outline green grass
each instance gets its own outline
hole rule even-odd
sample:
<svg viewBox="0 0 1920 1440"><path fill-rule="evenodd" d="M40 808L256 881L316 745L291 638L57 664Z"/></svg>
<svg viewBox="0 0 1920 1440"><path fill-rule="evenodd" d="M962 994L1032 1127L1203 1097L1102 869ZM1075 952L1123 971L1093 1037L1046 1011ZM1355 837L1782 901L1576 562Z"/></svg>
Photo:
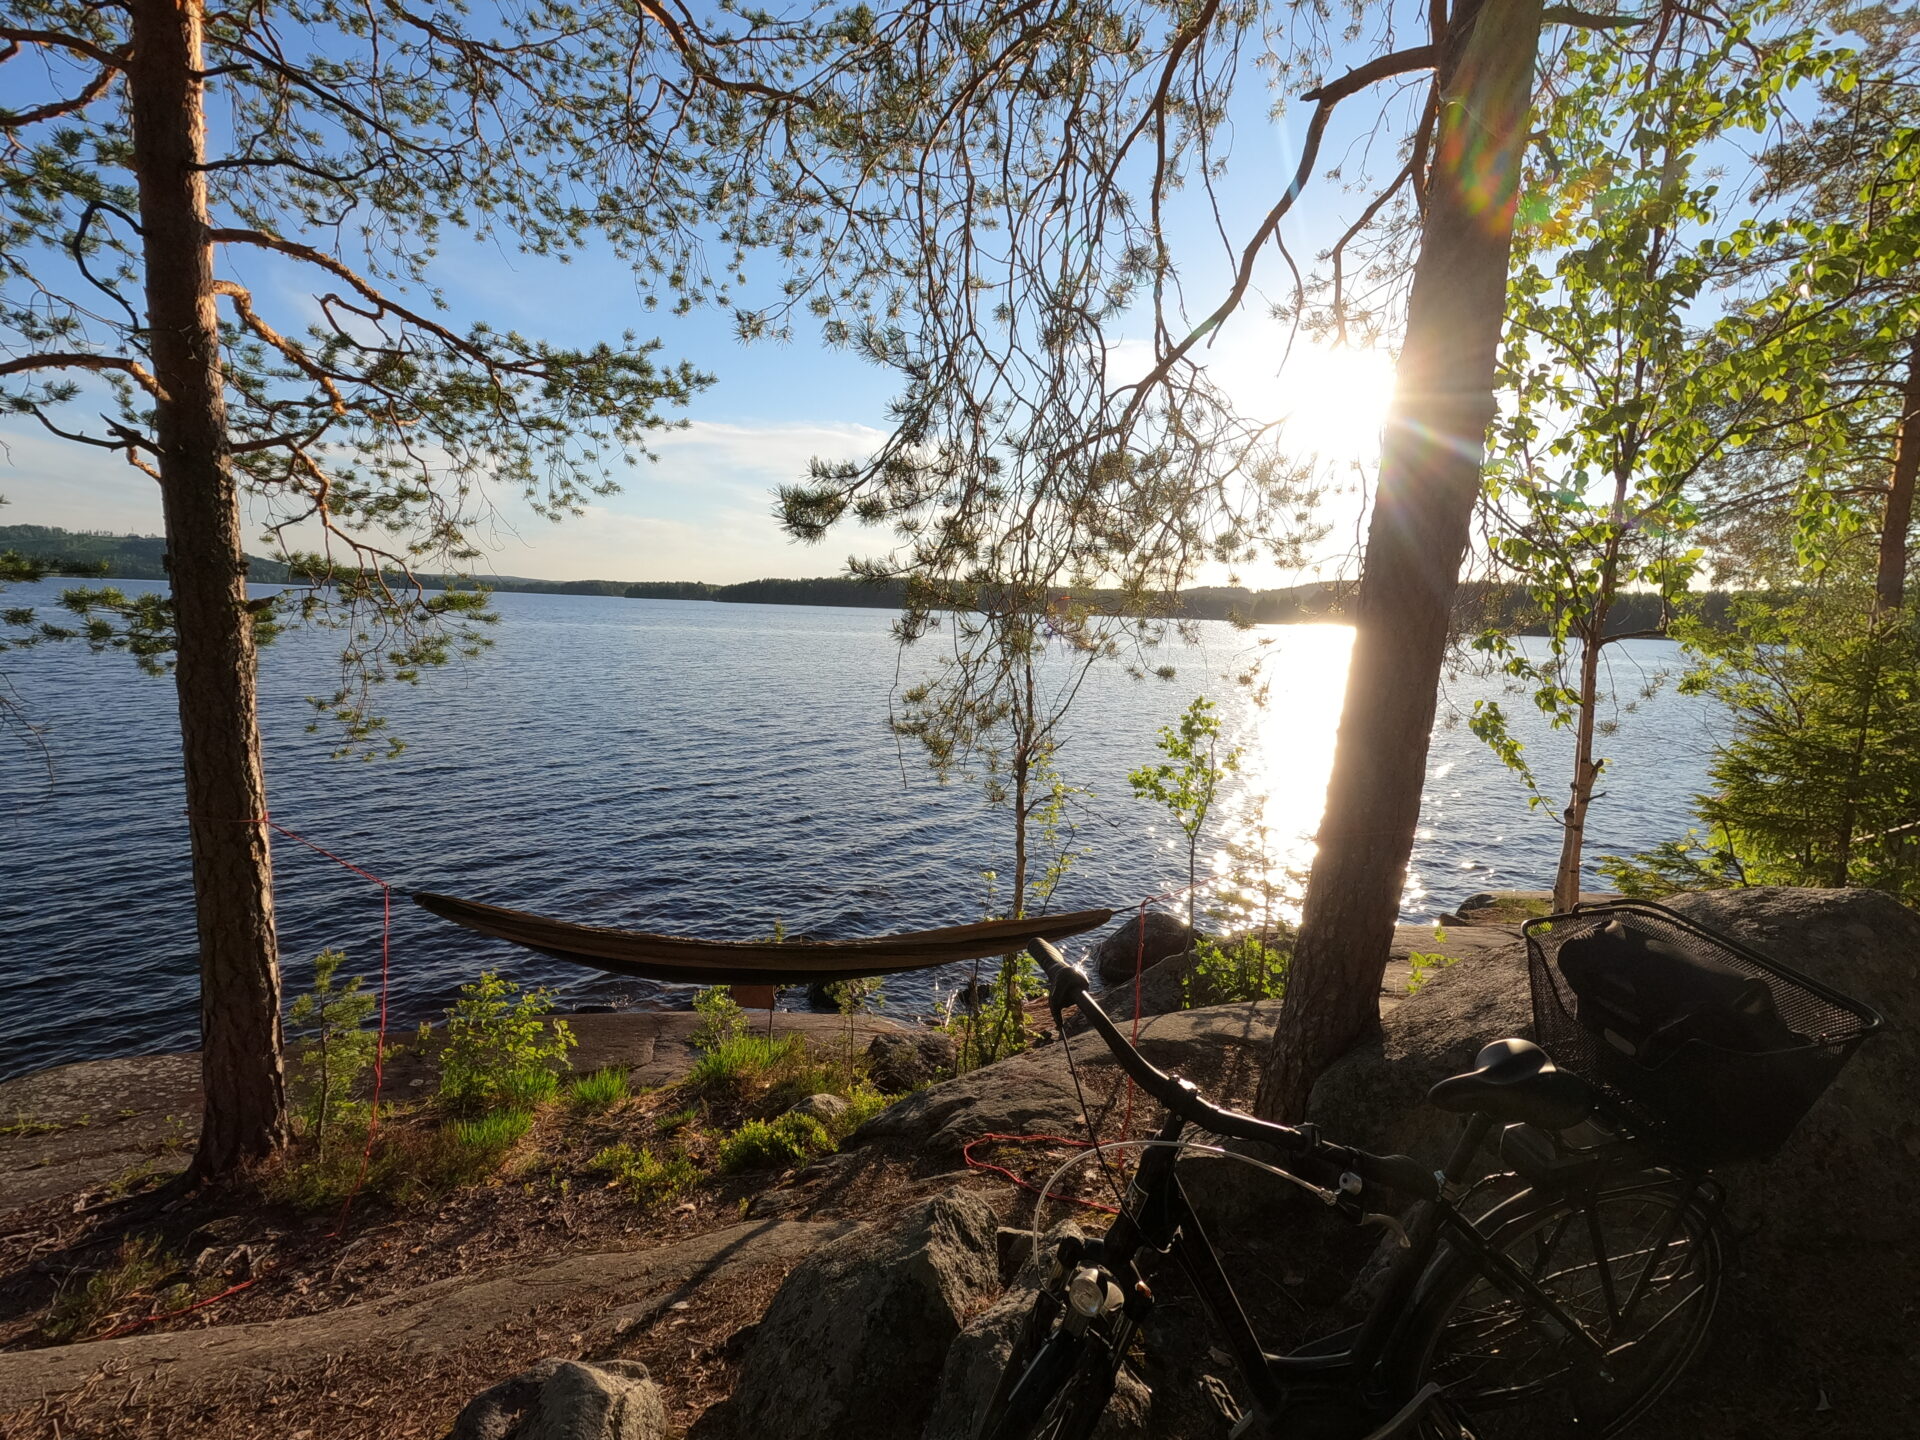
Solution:
<svg viewBox="0 0 1920 1440"><path fill-rule="evenodd" d="M626 1069L618 1067L608 1067L593 1072L574 1081L569 1090L569 1100L574 1107L588 1113L602 1113L629 1098L630 1092Z"/></svg>
<svg viewBox="0 0 1920 1440"><path fill-rule="evenodd" d="M649 1148L622 1143L602 1150L588 1163L590 1172L608 1175L610 1185L621 1189L638 1204L649 1207L677 1197L693 1187L701 1178L699 1169L683 1154L673 1153L662 1159Z"/></svg>
<svg viewBox="0 0 1920 1440"><path fill-rule="evenodd" d="M510 1109L495 1111L477 1118L457 1121L447 1128L447 1133L458 1149L495 1160L500 1158L528 1133L532 1125L533 1115L525 1110Z"/></svg>
<svg viewBox="0 0 1920 1440"><path fill-rule="evenodd" d="M751 1120L721 1141L719 1156L721 1170L728 1172L789 1167L835 1150L835 1142L821 1122L811 1116L784 1114L771 1121Z"/></svg>
<svg viewBox="0 0 1920 1440"><path fill-rule="evenodd" d="M783 1109L807 1095L823 1091L838 1091L846 1084L842 1067L815 1058L800 1035L769 1036L749 1033L725 1040L699 1058L688 1079L689 1092L719 1103L739 1103L761 1098L769 1109Z"/></svg>
<svg viewBox="0 0 1920 1440"><path fill-rule="evenodd" d="M80 1284L63 1288L39 1324L41 1335L50 1341L65 1342L81 1338L100 1327L101 1323L177 1267L152 1237L134 1236L122 1241L112 1262Z"/></svg>
<svg viewBox="0 0 1920 1440"><path fill-rule="evenodd" d="M399 1206L409 1206L483 1180L497 1172L509 1152L529 1133L535 1117L527 1110L502 1110L432 1128L411 1124L392 1124L383 1106L381 1129L362 1176L366 1136L364 1116L356 1128L330 1134L326 1145L302 1144L265 1182L269 1199L303 1210L322 1210L337 1206L356 1191L381 1197Z"/></svg>

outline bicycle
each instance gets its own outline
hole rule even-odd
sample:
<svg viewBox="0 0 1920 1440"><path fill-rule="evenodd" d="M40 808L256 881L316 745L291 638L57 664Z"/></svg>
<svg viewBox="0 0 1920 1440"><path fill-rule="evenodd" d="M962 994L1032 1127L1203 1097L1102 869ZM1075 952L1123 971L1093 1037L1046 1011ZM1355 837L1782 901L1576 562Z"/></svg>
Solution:
<svg viewBox="0 0 1920 1440"><path fill-rule="evenodd" d="M1118 1141L1091 1151L1139 1150L1139 1160L1112 1226L1099 1238L1062 1237L976 1433L983 1440L1087 1440L1105 1409L1156 1302L1146 1268L1152 1255L1169 1255L1192 1283L1242 1378L1249 1405L1230 1433L1235 1440L1474 1440L1616 1433L1639 1418L1692 1361L1704 1340L1723 1283L1723 1193L1701 1144L1690 1158L1663 1131L1657 1106L1613 1083L1603 1058L1584 1076L1559 1066L1539 1044L1510 1038L1484 1047L1471 1070L1434 1085L1429 1102L1465 1118L1449 1159L1437 1172L1405 1155L1379 1155L1324 1139L1314 1125L1279 1125L1214 1105L1191 1084L1148 1063L1092 998L1088 980L1045 941L1028 945L1044 972L1060 1044L1067 1007L1078 1008L1129 1078L1168 1112L1153 1139ZM1312 1191L1353 1224L1381 1223L1399 1232L1400 1250L1362 1322L1284 1355L1264 1350L1174 1171L1181 1154L1197 1149L1258 1165ZM1868 1008L1654 906L1614 904L1532 923L1527 929L1538 1033L1580 1050L1553 1020L1557 981L1544 950L1621 913L1697 945L1715 944L1719 961L1788 988L1796 1016L1822 1006L1827 1028L1800 1036L1799 1089L1769 1129L1740 1138L1742 1156L1777 1145L1823 1087L1800 1073L1817 1063L1828 1081L1880 1019ZM1525 1188L1475 1217L1465 1209L1482 1184L1508 1174ZM1287 1168L1185 1138L1188 1127L1285 1156ZM1403 1225L1368 1206L1377 1189L1417 1201ZM1470 1184L1476 1155L1496 1128L1501 1171Z"/></svg>

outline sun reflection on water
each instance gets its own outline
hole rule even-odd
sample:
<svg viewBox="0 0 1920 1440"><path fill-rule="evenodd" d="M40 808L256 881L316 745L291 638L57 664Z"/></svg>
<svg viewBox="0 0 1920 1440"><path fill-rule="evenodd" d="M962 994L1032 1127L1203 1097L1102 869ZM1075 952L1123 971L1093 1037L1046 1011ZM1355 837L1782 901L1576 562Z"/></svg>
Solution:
<svg viewBox="0 0 1920 1440"><path fill-rule="evenodd" d="M1353 629L1336 623L1260 627L1257 638L1266 643L1258 673L1265 690L1263 704L1246 699L1234 741L1241 749L1240 768L1223 827L1224 842L1211 857L1216 881L1238 873L1256 879L1263 869L1276 897L1275 911L1286 920L1297 920L1304 878L1316 852L1315 836L1323 815L1353 641ZM1418 876L1410 868L1403 893L1403 906L1414 906L1428 892Z"/></svg>

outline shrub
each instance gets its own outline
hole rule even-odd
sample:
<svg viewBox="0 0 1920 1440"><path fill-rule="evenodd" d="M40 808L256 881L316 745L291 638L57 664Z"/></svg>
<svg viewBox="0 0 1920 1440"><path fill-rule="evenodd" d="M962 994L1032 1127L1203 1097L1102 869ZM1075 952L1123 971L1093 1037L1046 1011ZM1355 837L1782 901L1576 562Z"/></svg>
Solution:
<svg viewBox="0 0 1920 1440"><path fill-rule="evenodd" d="M850 1101L848 1110L833 1121L831 1133L836 1145L869 1120L894 1104L901 1097L885 1095L866 1081L858 1081L847 1088L846 1098Z"/></svg>
<svg viewBox="0 0 1920 1440"><path fill-rule="evenodd" d="M378 1036L364 1025L375 1009L377 997L362 990L363 977L355 976L343 984L336 984L337 973L347 957L338 950L327 950L315 957L313 990L298 997L288 1011L287 1024L296 1032L305 1032L306 1044L299 1052L296 1073L304 1091L295 1109L307 1135L323 1148L328 1144L330 1127L336 1129L358 1109L351 1095L374 1058Z"/></svg>
<svg viewBox="0 0 1920 1440"><path fill-rule="evenodd" d="M674 1153L662 1160L651 1149L622 1143L602 1150L588 1164L589 1171L610 1175L609 1184L624 1191L638 1204L649 1206L679 1196L700 1180L700 1171L684 1154Z"/></svg>
<svg viewBox="0 0 1920 1440"><path fill-rule="evenodd" d="M462 988L461 998L448 1013L445 1044L440 1054L440 1098L457 1114L475 1114L491 1106L525 1108L553 1097L558 1083L555 1071L566 1064L566 1051L576 1043L565 1021L545 1021L554 1006L546 991L538 989L522 994L517 985L485 970L478 981Z"/></svg>
<svg viewBox="0 0 1920 1440"><path fill-rule="evenodd" d="M573 1083L569 1092L569 1099L577 1108L590 1113L604 1112L628 1098L630 1094L626 1069L615 1067L607 1067L580 1078Z"/></svg>
<svg viewBox="0 0 1920 1440"><path fill-rule="evenodd" d="M701 1018L691 1038L691 1044L698 1050L711 1052L746 1034L748 1023L745 1011L732 997L726 986L705 987L697 992L692 1003L695 1011Z"/></svg>
<svg viewBox="0 0 1920 1440"><path fill-rule="evenodd" d="M771 1121L751 1120L720 1142L720 1166L728 1172L757 1169L786 1168L835 1149L834 1141L820 1121L812 1116L784 1114Z"/></svg>
<svg viewBox="0 0 1920 1440"><path fill-rule="evenodd" d="M1277 998L1284 994L1291 952L1279 945L1265 943L1258 935L1245 935L1223 945L1205 937L1196 944L1194 962L1183 979L1183 999L1186 1006L1259 1001Z"/></svg>

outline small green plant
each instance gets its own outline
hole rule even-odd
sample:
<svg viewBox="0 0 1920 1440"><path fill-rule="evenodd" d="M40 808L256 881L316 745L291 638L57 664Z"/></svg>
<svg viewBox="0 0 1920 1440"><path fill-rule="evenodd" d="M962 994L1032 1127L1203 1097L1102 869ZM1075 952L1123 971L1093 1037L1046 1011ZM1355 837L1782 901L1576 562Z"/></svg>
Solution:
<svg viewBox="0 0 1920 1440"><path fill-rule="evenodd" d="M628 1099L630 1094L627 1071L619 1067L608 1067L593 1072L574 1081L569 1090L569 1100L577 1108L588 1113L602 1113Z"/></svg>
<svg viewBox="0 0 1920 1440"><path fill-rule="evenodd" d="M163 1251L158 1241L146 1235L124 1238L111 1261L80 1284L63 1287L39 1324L40 1334L49 1341L64 1342L84 1337L146 1290L177 1269L177 1263Z"/></svg>
<svg viewBox="0 0 1920 1440"><path fill-rule="evenodd" d="M1200 939L1195 946L1195 961L1183 978L1183 1001L1186 1007L1279 999L1284 994L1291 954L1283 945L1266 943L1259 935L1248 934L1223 944L1210 939Z"/></svg>
<svg viewBox="0 0 1920 1440"><path fill-rule="evenodd" d="M323 1149L340 1123L355 1107L353 1092L374 1058L378 1036L365 1025L377 1005L377 997L362 990L363 977L355 976L341 984L336 977L347 956L331 948L315 956L313 989L297 998L287 1013L288 1026L308 1041L298 1056L297 1072L305 1090L296 1110L307 1135Z"/></svg>
<svg viewBox="0 0 1920 1440"><path fill-rule="evenodd" d="M834 1141L820 1121L812 1116L784 1114L770 1121L751 1120L721 1141L720 1168L727 1172L788 1167L835 1150Z"/></svg>
<svg viewBox="0 0 1920 1440"><path fill-rule="evenodd" d="M862 1125L895 1103L900 1097L884 1094L862 1079L849 1086L845 1097L849 1102L848 1110L836 1118L828 1128L836 1146Z"/></svg>
<svg viewBox="0 0 1920 1440"><path fill-rule="evenodd" d="M458 1120L446 1127L446 1132L458 1148L477 1157L496 1162L502 1157L530 1131L533 1117L528 1111L516 1109L499 1109L478 1117Z"/></svg>
<svg viewBox="0 0 1920 1440"><path fill-rule="evenodd" d="M57 1122L39 1120L23 1115L17 1115L14 1121L0 1126L0 1138L32 1138L60 1133L67 1127Z"/></svg>
<svg viewBox="0 0 1920 1440"><path fill-rule="evenodd" d="M1136 797L1157 801L1168 810L1187 840L1188 920L1190 934L1197 929L1198 853L1201 835L1226 777L1239 769L1240 751L1236 748L1220 753L1221 726L1210 700L1197 696L1182 714L1177 727L1162 727L1156 744L1167 760L1132 770L1128 779Z"/></svg>
<svg viewBox="0 0 1920 1440"><path fill-rule="evenodd" d="M796 1034L773 1036L748 1033L735 1036L699 1057L690 1073L688 1082L691 1092L718 1101L742 1102L764 1087L777 1087L784 1093L798 1092L794 1098L833 1086L838 1078L832 1069L813 1062L802 1037Z"/></svg>
<svg viewBox="0 0 1920 1440"><path fill-rule="evenodd" d="M696 1049L711 1052L749 1032L749 1023L745 1011L733 998L726 986L711 986L698 991L693 1000L693 1009L701 1018L691 1038L691 1043Z"/></svg>
<svg viewBox="0 0 1920 1440"><path fill-rule="evenodd" d="M675 1152L663 1160L648 1148L622 1143L599 1151L588 1164L589 1171L609 1176L609 1185L622 1190L639 1205L652 1206L681 1195L699 1182L700 1170L683 1154Z"/></svg>
<svg viewBox="0 0 1920 1440"><path fill-rule="evenodd" d="M854 1052L855 1038L854 1015L884 1006L885 1000L883 980L879 977L867 976L847 978L829 983L825 989L843 1017L845 1048L844 1062L847 1084L853 1081L855 1068Z"/></svg>
<svg viewBox="0 0 1920 1440"><path fill-rule="evenodd" d="M666 1135L675 1134L699 1120L700 1112L698 1108L692 1106L660 1116L656 1123L659 1133Z"/></svg>
<svg viewBox="0 0 1920 1440"><path fill-rule="evenodd" d="M484 970L479 980L462 988L461 998L447 1014L445 1045L440 1054L440 1098L455 1114L474 1115L494 1105L526 1109L553 1097L558 1087L557 1071L566 1065L566 1052L577 1042L563 1020L547 1021L554 1004L543 988L521 993L517 984Z"/></svg>
<svg viewBox="0 0 1920 1440"><path fill-rule="evenodd" d="M1458 962L1459 957L1436 952L1409 952L1410 974L1407 987L1408 995L1417 994L1428 983L1436 971L1450 967Z"/></svg>

